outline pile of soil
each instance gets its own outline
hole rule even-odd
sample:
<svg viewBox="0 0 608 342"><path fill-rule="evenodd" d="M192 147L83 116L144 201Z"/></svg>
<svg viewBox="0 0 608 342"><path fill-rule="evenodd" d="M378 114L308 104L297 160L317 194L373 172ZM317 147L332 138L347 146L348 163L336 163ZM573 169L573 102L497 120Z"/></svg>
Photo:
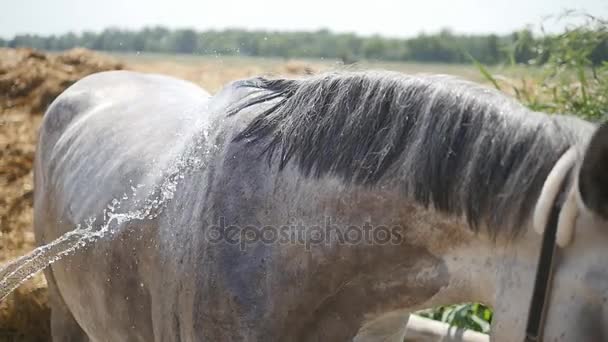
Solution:
<svg viewBox="0 0 608 342"><path fill-rule="evenodd" d="M18 107L26 109L32 113L42 113L51 101L70 85L81 78L92 73L100 71L122 69L122 65L114 60L85 49L74 49L58 55L52 55L29 49L0 49L0 110Z"/></svg>
<svg viewBox="0 0 608 342"><path fill-rule="evenodd" d="M32 169L37 133L41 120L41 115L52 101L69 86L84 76L97 72L111 70L122 69L123 65L113 59L85 49L75 49L59 54L50 54L30 49L10 49L0 48L0 265L9 260L30 251L34 246L34 236L32 231L33 197L33 176ZM40 274L25 283L0 304L0 341L49 341L49 310L47 304L46 285L43 276Z"/></svg>

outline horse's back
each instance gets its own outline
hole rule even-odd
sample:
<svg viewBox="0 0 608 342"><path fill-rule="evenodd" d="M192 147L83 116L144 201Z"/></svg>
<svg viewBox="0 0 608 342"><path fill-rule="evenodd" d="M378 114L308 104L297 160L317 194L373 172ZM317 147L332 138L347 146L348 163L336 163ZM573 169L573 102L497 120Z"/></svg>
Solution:
<svg viewBox="0 0 608 342"><path fill-rule="evenodd" d="M152 186L159 180L162 172L185 147L195 135L195 121L206 120L204 116L209 94L194 84L164 76L123 71L114 71L91 75L74 84L55 100L45 115L41 128L37 154L37 188L53 188L55 198L68 207L57 209L69 212L73 220L77 222L97 213L112 199L123 195L125 187Z"/></svg>

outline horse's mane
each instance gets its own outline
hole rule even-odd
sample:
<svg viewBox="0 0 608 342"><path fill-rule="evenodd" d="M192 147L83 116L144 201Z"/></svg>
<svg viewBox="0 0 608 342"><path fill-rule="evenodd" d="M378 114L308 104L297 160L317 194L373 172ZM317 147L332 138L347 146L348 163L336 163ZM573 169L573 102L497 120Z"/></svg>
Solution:
<svg viewBox="0 0 608 342"><path fill-rule="evenodd" d="M387 177L398 177L406 195L423 205L451 214L464 216L475 231L484 225L494 237L499 230L515 236L529 217L548 173L564 151L577 141L577 133L557 117L530 111L514 100L496 91L447 76L410 76L398 73L366 71L329 73L298 80L258 78L242 81L239 86L253 89L251 93L231 109L232 114L259 104L259 114L235 139L253 144L263 144L268 159L278 161L280 170L292 161L304 176L320 177L329 174L357 184L372 185Z"/></svg>

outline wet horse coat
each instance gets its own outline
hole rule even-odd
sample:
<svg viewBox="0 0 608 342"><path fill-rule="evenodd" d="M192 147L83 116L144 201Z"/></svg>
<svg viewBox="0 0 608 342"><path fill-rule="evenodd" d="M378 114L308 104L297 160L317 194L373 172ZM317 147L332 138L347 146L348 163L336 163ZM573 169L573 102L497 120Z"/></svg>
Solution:
<svg viewBox="0 0 608 342"><path fill-rule="evenodd" d="M177 172L180 179L153 219L133 220L113 228L116 233L53 265L46 273L51 293L53 335L56 340L87 339L94 341L156 341L207 340L286 341L401 340L409 311L440 304L477 300L492 304L496 310L494 329L496 340L512 340L522 335L540 238L530 228L532 212L549 171L570 146L585 145L596 127L581 120L530 112L512 100L493 91L447 77L415 76L381 72L333 73L300 80L252 79L233 83L213 97L189 83L165 77L127 72L108 72L87 77L68 89L51 105L44 118L36 161L35 222L37 239L42 245L90 217L98 218L114 199L127 198L120 206L126 210L142 205L141 195L125 196L130 191L153 193L175 163L186 154L196 165ZM551 326L548 332L559 335L562 328ZM591 336L576 330L572 336Z"/></svg>

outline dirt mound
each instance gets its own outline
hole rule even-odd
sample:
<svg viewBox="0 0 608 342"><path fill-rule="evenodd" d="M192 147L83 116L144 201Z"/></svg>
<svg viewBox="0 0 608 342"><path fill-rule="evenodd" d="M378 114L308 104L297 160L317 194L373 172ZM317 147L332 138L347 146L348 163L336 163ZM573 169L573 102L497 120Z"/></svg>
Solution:
<svg viewBox="0 0 608 342"><path fill-rule="evenodd" d="M0 49L0 109L22 108L32 113L42 113L51 101L70 85L84 76L101 71L123 69L122 64L112 59L85 49L74 49L58 55L48 54L30 49Z"/></svg>
<svg viewBox="0 0 608 342"><path fill-rule="evenodd" d="M49 54L29 49L8 49L0 48L0 264L10 259L26 253L34 247L34 236L32 231L33 181L32 167L38 128L41 121L41 114L52 101L66 88L84 76L97 72L124 68L121 64L108 57L83 49L74 49L61 54ZM0 341L45 341L49 339L49 311L46 298L46 285L42 275L37 275L0 303Z"/></svg>
<svg viewBox="0 0 608 342"><path fill-rule="evenodd" d="M4 301L0 303L0 341L21 342L37 342L50 341L50 309L47 304L48 299L46 283L42 274L40 274L25 283L17 289Z"/></svg>

